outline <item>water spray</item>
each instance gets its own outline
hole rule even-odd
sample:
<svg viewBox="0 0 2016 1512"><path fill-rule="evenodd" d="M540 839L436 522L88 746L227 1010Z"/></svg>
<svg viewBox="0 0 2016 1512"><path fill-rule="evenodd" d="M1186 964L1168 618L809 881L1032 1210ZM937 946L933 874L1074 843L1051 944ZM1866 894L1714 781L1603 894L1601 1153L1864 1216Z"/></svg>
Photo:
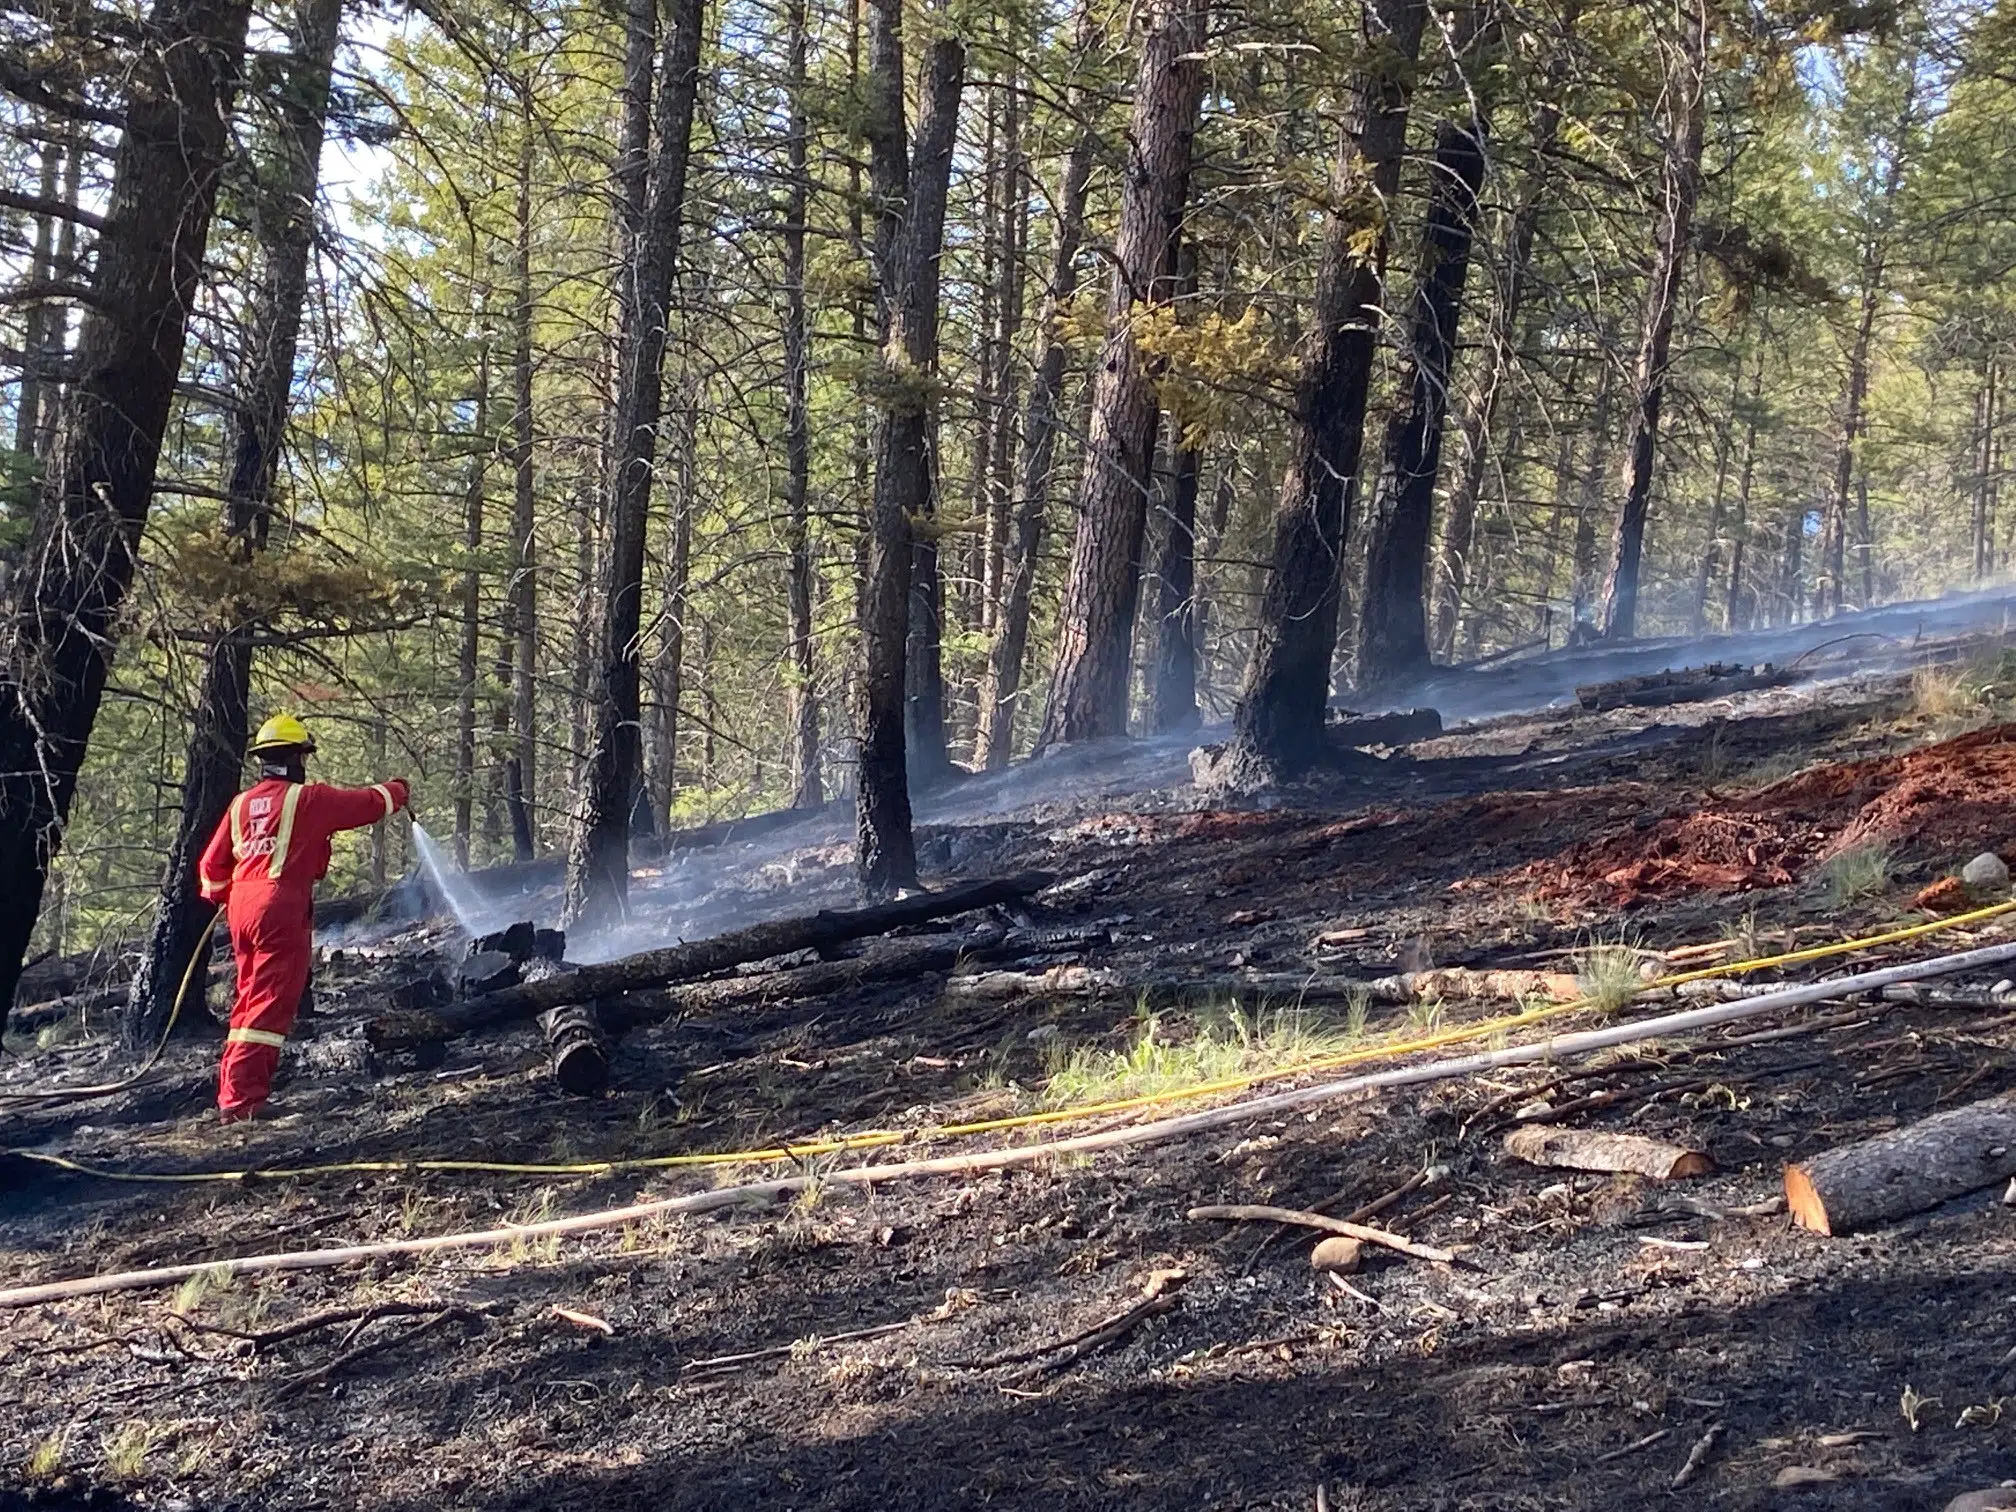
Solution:
<svg viewBox="0 0 2016 1512"><path fill-rule="evenodd" d="M429 885L447 907L464 933L473 937L481 932L481 905L465 872L448 860L437 843L416 818L411 825L416 856Z"/></svg>

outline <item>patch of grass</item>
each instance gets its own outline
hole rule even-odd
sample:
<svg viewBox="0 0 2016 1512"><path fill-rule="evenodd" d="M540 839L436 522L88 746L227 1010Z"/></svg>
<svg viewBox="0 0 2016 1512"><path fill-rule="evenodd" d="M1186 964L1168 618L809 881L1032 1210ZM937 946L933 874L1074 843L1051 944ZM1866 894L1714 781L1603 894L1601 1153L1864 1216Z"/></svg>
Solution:
<svg viewBox="0 0 2016 1512"><path fill-rule="evenodd" d="M187 1278L178 1288L171 1304L171 1311L187 1316L201 1306L212 1293L227 1289L233 1284L234 1274L228 1266L220 1265L207 1268Z"/></svg>
<svg viewBox="0 0 2016 1512"><path fill-rule="evenodd" d="M1712 727L1699 759L1699 774L1704 784L1710 786L1718 784L1730 774L1734 763L1725 738L1726 726L1718 720Z"/></svg>
<svg viewBox="0 0 2016 1512"><path fill-rule="evenodd" d="M1371 1002L1371 994L1369 988L1355 987L1348 992L1347 999L1344 1038L1347 1045L1356 1046L1364 1041Z"/></svg>
<svg viewBox="0 0 2016 1512"><path fill-rule="evenodd" d="M1821 872L1830 904L1838 906L1881 895L1890 886L1892 859L1889 848L1879 841L1868 841L1847 848L1830 858L1824 865Z"/></svg>
<svg viewBox="0 0 2016 1512"><path fill-rule="evenodd" d="M1747 908L1737 919L1723 921L1721 938L1734 943L1733 959L1749 960L1759 958L1766 954L1755 908Z"/></svg>
<svg viewBox="0 0 2016 1512"><path fill-rule="evenodd" d="M25 1472L28 1479L38 1481L53 1480L62 1470L65 1444L63 1432L59 1431L43 1438L37 1443L26 1464Z"/></svg>
<svg viewBox="0 0 2016 1512"><path fill-rule="evenodd" d="M560 1235L532 1237L521 1233L514 1236L509 1249L511 1263L523 1263L529 1260L552 1261L559 1253ZM550 1188L541 1191L536 1202L506 1221L514 1225L529 1225L544 1222L552 1216L554 1193Z"/></svg>
<svg viewBox="0 0 2016 1512"><path fill-rule="evenodd" d="M1444 1006L1440 998L1421 998L1411 1002L1407 1010L1407 1024L1412 1034L1419 1037L1433 1034L1440 1028L1444 1017Z"/></svg>
<svg viewBox="0 0 2016 1512"><path fill-rule="evenodd" d="M109 1478L117 1480L134 1480L143 1473L148 1459L161 1440L162 1434L155 1426L143 1420L137 1420L124 1424L103 1442L103 1468Z"/></svg>
<svg viewBox="0 0 2016 1512"><path fill-rule="evenodd" d="M1235 1005L1216 1014L1206 1013L1185 1024L1174 1025L1153 1013L1140 1019L1132 1042L1120 1052L1082 1045L1052 1056L1041 1103L1050 1107L1065 1107L1160 1094L1299 1064L1347 1048L1351 1040L1315 1013L1300 1009L1245 1012Z"/></svg>
<svg viewBox="0 0 2016 1512"><path fill-rule="evenodd" d="M1923 665L1914 670L1911 684L1913 712L1919 716L1936 719L1949 719L1969 711L1976 705L1963 668L1957 665Z"/></svg>
<svg viewBox="0 0 2016 1512"><path fill-rule="evenodd" d="M1632 1000L1644 985L1636 951L1622 942L1614 944L1601 944L1582 951L1575 957L1578 989L1601 1012L1614 1012Z"/></svg>

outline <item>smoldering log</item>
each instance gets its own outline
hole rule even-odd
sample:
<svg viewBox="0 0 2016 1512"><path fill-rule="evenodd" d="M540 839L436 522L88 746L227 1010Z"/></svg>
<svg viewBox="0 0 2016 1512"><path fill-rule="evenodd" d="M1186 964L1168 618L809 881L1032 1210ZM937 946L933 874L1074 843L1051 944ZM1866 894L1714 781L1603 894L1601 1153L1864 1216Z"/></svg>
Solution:
<svg viewBox="0 0 2016 1512"><path fill-rule="evenodd" d="M593 1006L576 1004L550 1010L540 1016L539 1023L549 1049L551 1069L557 1082L571 1095L586 1096L598 1092L608 1083L608 1054Z"/></svg>
<svg viewBox="0 0 2016 1512"><path fill-rule="evenodd" d="M1586 711L1601 712L1626 707L1663 707L1789 684L1808 674L1791 667L1777 667L1767 663L1753 667L1741 664L1718 664L1619 679L1575 688L1579 705Z"/></svg>
<svg viewBox="0 0 2016 1512"><path fill-rule="evenodd" d="M2016 1175L2016 1093L2005 1094L1934 1115L1917 1123L1832 1150L1786 1168L1784 1182L1787 1206L1797 1224L1823 1235L1844 1235L1933 1208Z"/></svg>
<svg viewBox="0 0 2016 1512"><path fill-rule="evenodd" d="M558 1006L593 1001L709 975L743 964L805 950L828 951L854 940L986 907L1021 901L1053 880L1047 873L1025 873L1018 876L970 883L869 908L834 911L759 924L725 934L560 973L428 1011L382 1017L366 1027L367 1036L381 1052L427 1041L446 1041L480 1028L519 1022Z"/></svg>
<svg viewBox="0 0 2016 1512"><path fill-rule="evenodd" d="M1509 1155L1535 1165L1591 1172L1617 1172L1643 1175L1656 1180L1670 1180L1709 1174L1716 1168L1706 1153L1637 1135L1536 1126L1516 1129L1506 1136L1503 1146Z"/></svg>

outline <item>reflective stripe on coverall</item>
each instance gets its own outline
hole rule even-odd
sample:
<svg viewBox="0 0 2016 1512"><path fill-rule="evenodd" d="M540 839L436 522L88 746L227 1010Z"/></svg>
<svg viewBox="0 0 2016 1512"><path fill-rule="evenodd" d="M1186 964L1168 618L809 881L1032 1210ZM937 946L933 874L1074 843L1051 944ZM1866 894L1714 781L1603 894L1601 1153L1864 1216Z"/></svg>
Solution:
<svg viewBox="0 0 2016 1512"><path fill-rule="evenodd" d="M224 905L239 975L219 1077L218 1105L227 1116L249 1114L266 1101L281 1047L293 1025L308 978L312 944L313 887L329 868L332 834L373 824L404 806L408 795L403 781L349 789L268 778L235 797L198 865L198 888L203 900Z"/></svg>

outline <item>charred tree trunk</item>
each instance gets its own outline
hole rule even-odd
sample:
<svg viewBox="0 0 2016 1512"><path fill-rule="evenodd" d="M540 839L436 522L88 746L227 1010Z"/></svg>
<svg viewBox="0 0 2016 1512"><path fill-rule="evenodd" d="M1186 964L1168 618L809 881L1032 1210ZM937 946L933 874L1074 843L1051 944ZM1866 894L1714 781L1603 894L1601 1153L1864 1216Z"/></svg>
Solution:
<svg viewBox="0 0 2016 1512"><path fill-rule="evenodd" d="M917 883L906 748L906 665L913 600L911 576L917 542L913 524L927 512L932 488L930 383L937 350L937 270L965 62L964 46L949 38L932 43L922 71L914 155L906 143L901 0L868 0L865 133L874 201L880 359L874 382L874 480L860 616L864 662L859 694L857 788L858 873L861 892L870 900L885 899Z"/></svg>
<svg viewBox="0 0 2016 1512"><path fill-rule="evenodd" d="M1199 495L1201 460L1198 449L1172 437L1174 450L1162 551L1156 567L1159 595L1153 656L1150 726L1155 734L1196 729L1202 721L1198 704L1198 650L1195 575L1196 509Z"/></svg>
<svg viewBox="0 0 2016 1512"><path fill-rule="evenodd" d="M1446 121L1439 125L1410 340L1401 382L1406 401L1387 424L1381 484L1384 497L1376 501L1361 619L1357 679L1361 689L1402 682L1423 674L1431 664L1428 636L1428 555L1450 375L1485 162L1486 121L1479 115L1466 122Z"/></svg>
<svg viewBox="0 0 2016 1512"><path fill-rule="evenodd" d="M1636 635L1643 542L1653 489L1659 424L1668 372L1671 339L1691 242L1693 216L1700 188L1706 112L1706 60L1711 21L1705 0L1683 0L1679 7L1680 34L1673 42L1665 94L1669 116L1654 241L1633 383L1623 487L1624 499L1613 537L1605 593L1605 637L1626 640Z"/></svg>
<svg viewBox="0 0 2016 1512"><path fill-rule="evenodd" d="M1059 618L1057 650L1040 744L1126 734L1130 654L1138 598L1142 548L1159 410L1151 365L1135 341L1135 309L1167 302L1173 278L1168 256L1187 201L1193 143L1203 88L1207 9L1202 0L1152 0L1138 62L1105 341L1099 361L1079 490L1077 531Z"/></svg>
<svg viewBox="0 0 2016 1512"><path fill-rule="evenodd" d="M1014 722L1023 676L1034 584L1061 421L1068 350L1057 329L1058 319L1077 292L1076 260L1083 237L1087 188L1093 143L1088 131L1077 138L1061 164L1048 287L1038 320L1031 366L1031 383L1019 463L1019 482L1001 569L1000 605L980 689L976 738L976 764L991 771L1006 766L1012 753ZM1088 11L1080 10L1079 39L1082 48L1089 33ZM1074 88L1066 103L1075 106L1079 96Z"/></svg>
<svg viewBox="0 0 2016 1512"><path fill-rule="evenodd" d="M662 408L662 366L682 221L699 75L705 0L673 0L663 41L653 114L652 150L641 235L624 248L622 320L608 491L611 529L600 569L600 619L590 692L592 735L570 843L566 909L568 920L593 927L616 921L626 908L631 819L641 773L640 639L645 538L658 423Z"/></svg>
<svg viewBox="0 0 2016 1512"><path fill-rule="evenodd" d="M488 470L490 379L490 337L486 327L479 348L470 480L465 500L463 544L465 563L460 585L461 632L458 650L457 744L454 783L454 852L458 866L467 871L471 863L471 844L474 815L481 632L481 575L478 557L482 547Z"/></svg>
<svg viewBox="0 0 2016 1512"><path fill-rule="evenodd" d="M343 0L302 0L294 18L291 55L275 117L270 176L257 208L263 270L243 353L237 394L226 432L231 465L222 520L232 554L243 563L265 547L273 488L287 418L313 238L313 206ZM185 761L181 812L123 1027L128 1049L141 1052L154 1044L213 910L196 893L196 863L236 793L246 744L254 622L240 606L223 606L226 623L208 655ZM200 1005L207 982L207 955L191 983L192 1001Z"/></svg>
<svg viewBox="0 0 2016 1512"><path fill-rule="evenodd" d="M1262 781L1304 770L1321 756L1331 660L1335 652L1349 516L1347 502L1359 465L1365 413L1377 345L1388 236L1385 209L1397 193L1413 74L1426 15L1426 0L1367 0L1360 11L1370 61L1354 85L1352 111L1333 178L1332 211L1325 230L1314 308L1302 342L1289 456L1276 511L1272 560L1246 683L1236 714L1231 767Z"/></svg>
<svg viewBox="0 0 2016 1512"><path fill-rule="evenodd" d="M792 756L791 785L795 807L817 807L823 798L819 758L819 712L816 694L813 636L814 572L810 548L808 507L811 461L808 383L810 331L805 290L807 229L810 189L808 153L809 124L805 108L807 53L805 0L791 0L788 8L790 117L787 125L789 182L784 237L785 320L784 325L785 430L789 632L788 667Z"/></svg>

